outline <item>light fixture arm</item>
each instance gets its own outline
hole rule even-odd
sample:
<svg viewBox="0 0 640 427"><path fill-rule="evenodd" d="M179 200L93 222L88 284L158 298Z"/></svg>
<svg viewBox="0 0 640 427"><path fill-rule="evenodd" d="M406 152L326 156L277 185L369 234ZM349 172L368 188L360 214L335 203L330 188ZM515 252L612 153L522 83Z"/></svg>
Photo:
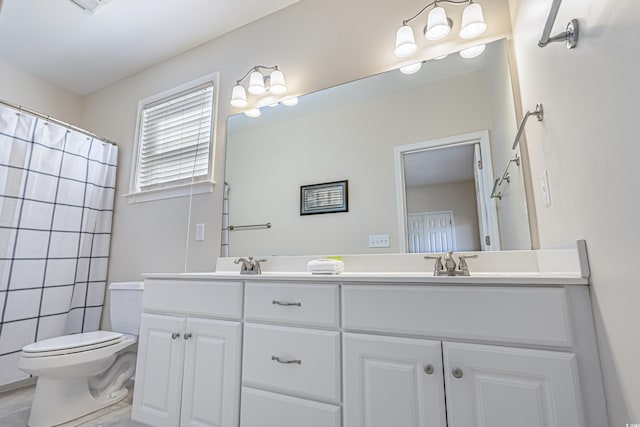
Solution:
<svg viewBox="0 0 640 427"><path fill-rule="evenodd" d="M260 71L260 69L269 70L278 70L278 66L276 65L270 67L266 66L258 65L249 69L246 73L241 79L237 80L237 84L239 84L247 78L252 72L256 71Z"/></svg>
<svg viewBox="0 0 640 427"><path fill-rule="evenodd" d="M418 18L428 9L433 6L437 6L437 3L446 3L456 5L461 5L469 3L472 3L472 0L435 0L428 4L420 10L417 14L410 18L402 21L402 25L406 25L411 22Z"/></svg>

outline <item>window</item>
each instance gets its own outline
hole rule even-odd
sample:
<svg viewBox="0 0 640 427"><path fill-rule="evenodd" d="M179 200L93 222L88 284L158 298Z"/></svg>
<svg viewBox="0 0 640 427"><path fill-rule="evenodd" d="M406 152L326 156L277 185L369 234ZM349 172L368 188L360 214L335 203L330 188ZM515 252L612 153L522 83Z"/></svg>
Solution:
<svg viewBox="0 0 640 427"><path fill-rule="evenodd" d="M211 191L213 185L212 176L211 155L213 150L215 85L212 76L204 78L141 101L139 104L136 158L132 177L130 197L132 202L136 202L194 194Z"/></svg>

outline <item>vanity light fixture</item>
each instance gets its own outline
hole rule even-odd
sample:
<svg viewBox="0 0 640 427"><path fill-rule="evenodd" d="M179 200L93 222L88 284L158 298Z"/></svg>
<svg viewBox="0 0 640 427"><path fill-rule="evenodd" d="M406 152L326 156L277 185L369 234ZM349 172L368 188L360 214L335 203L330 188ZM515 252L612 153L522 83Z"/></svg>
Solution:
<svg viewBox="0 0 640 427"><path fill-rule="evenodd" d="M247 92L252 95L259 97L266 95L268 93L272 95L279 96L286 94L287 90L284 74L279 70L277 65L270 67L258 65L251 68L236 84L232 89L231 106L238 108L245 108L249 106L249 102L247 98ZM248 117L260 117L260 107L254 107L244 112ZM246 89L241 83L248 78L250 80ZM279 102L269 102L269 105L277 105ZM269 75L262 74L263 72L271 70Z"/></svg>
<svg viewBox="0 0 640 427"><path fill-rule="evenodd" d="M450 32L453 23L451 19L447 17L445 9L438 5L438 3L446 3L454 5L467 5L463 12L460 32L459 36L464 39L469 39L477 37L486 31L487 25L484 19L482 8L480 4L476 3L472 0L435 0L428 4L412 17L403 21L401 27L397 30L396 37L396 42L394 53L397 57L403 58L411 55L417 51L417 47L412 29L408 24L418 18L427 10L432 7L434 8L428 14L426 26L424 30L424 37L428 40L436 41L445 38Z"/></svg>

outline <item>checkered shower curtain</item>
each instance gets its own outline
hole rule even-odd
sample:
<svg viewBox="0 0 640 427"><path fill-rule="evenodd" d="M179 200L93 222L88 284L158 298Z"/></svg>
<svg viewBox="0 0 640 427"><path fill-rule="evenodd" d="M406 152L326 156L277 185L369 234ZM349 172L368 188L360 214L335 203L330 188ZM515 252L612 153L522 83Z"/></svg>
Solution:
<svg viewBox="0 0 640 427"><path fill-rule="evenodd" d="M117 164L117 147L18 110L0 105L0 386L28 377L16 368L21 348L35 341L66 334L98 330L105 292Z"/></svg>

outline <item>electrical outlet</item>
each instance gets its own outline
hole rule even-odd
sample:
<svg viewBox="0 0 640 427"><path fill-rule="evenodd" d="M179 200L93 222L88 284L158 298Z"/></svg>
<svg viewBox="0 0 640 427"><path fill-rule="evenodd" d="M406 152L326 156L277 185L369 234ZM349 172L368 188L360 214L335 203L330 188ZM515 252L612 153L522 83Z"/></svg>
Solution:
<svg viewBox="0 0 640 427"><path fill-rule="evenodd" d="M199 223L201 224L196 224L195 231L195 240L198 241L204 241L205 239L205 224L203 223Z"/></svg>
<svg viewBox="0 0 640 427"><path fill-rule="evenodd" d="M369 247L372 248L386 248L390 247L390 242L388 233L384 235L369 235Z"/></svg>
<svg viewBox="0 0 640 427"><path fill-rule="evenodd" d="M540 176L540 181L543 198L544 202L544 206L547 207L551 205L550 186L549 181L548 172L546 169Z"/></svg>

